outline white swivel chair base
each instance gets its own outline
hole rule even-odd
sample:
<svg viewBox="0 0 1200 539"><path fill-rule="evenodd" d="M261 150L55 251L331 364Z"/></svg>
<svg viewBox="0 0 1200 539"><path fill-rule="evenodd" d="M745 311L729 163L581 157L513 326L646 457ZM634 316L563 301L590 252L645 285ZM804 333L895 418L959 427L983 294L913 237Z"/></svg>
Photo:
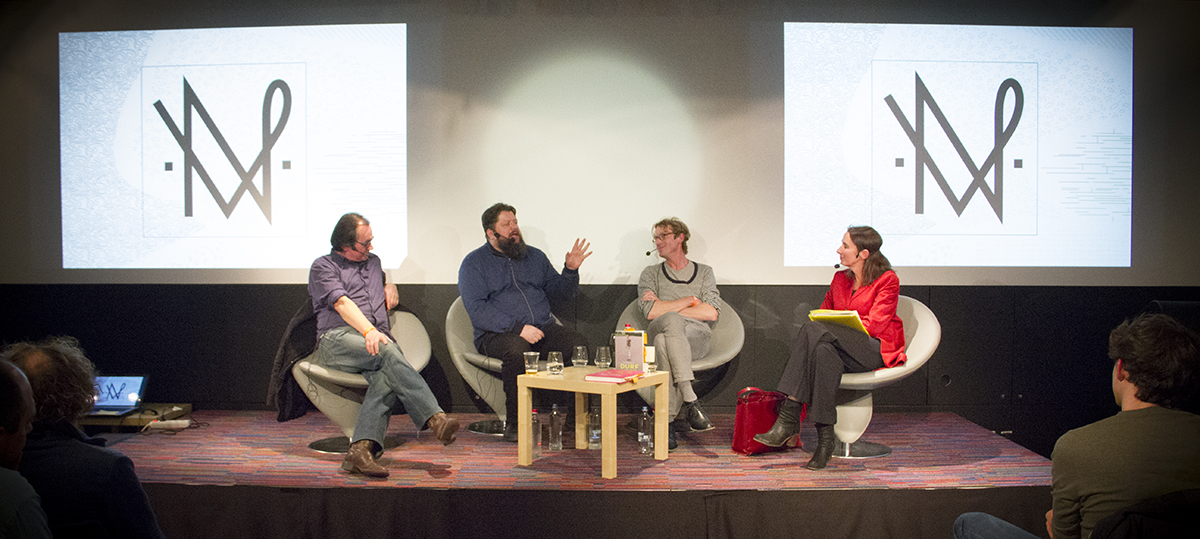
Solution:
<svg viewBox="0 0 1200 539"><path fill-rule="evenodd" d="M850 458L854 459L873 458L887 456L892 452L891 448L887 445L860 440L850 444L849 445L839 440L835 442L834 451L832 456L838 458Z"/></svg>
<svg viewBox="0 0 1200 539"><path fill-rule="evenodd" d="M891 448L882 444L865 441L860 439L873 415L873 397L870 391L838 389L837 422L834 427L836 439L833 456L840 458L871 458L887 456L891 453ZM852 440L849 443L842 440Z"/></svg>

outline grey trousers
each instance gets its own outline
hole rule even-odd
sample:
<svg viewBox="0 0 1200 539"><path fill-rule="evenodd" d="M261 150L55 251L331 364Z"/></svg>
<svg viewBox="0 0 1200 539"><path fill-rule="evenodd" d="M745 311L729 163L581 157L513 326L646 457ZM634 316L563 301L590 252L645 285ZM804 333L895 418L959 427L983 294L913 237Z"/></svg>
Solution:
<svg viewBox="0 0 1200 539"><path fill-rule="evenodd" d="M705 322L685 317L676 312L667 312L650 321L648 329L648 339L655 348L655 356L658 369L669 373L668 383L670 396L668 406L669 418L676 418L683 404L681 392L674 386L677 382L694 380L692 365L693 360L703 357L710 351L712 331L710 326Z"/></svg>

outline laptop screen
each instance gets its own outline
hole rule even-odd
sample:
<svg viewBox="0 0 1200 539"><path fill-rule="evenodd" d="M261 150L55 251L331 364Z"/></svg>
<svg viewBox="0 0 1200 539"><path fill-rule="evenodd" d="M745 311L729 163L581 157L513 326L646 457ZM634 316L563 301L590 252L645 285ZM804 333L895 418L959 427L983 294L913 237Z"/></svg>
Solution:
<svg viewBox="0 0 1200 539"><path fill-rule="evenodd" d="M145 380L145 376L97 376L96 381L98 392L96 403L96 408L115 408L130 407L138 405L142 398Z"/></svg>

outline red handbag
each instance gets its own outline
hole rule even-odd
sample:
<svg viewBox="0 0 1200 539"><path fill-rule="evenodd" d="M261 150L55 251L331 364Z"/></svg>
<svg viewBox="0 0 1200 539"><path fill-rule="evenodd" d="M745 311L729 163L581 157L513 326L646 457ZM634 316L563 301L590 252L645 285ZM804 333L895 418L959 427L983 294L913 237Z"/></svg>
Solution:
<svg viewBox="0 0 1200 539"><path fill-rule="evenodd" d="M756 387L748 387L741 390L737 395L734 431L732 446L734 452L746 455L752 455L766 452L787 450L788 446L774 447L766 446L752 439L755 435L769 431L777 419L779 407L786 398L785 394L774 391L766 391ZM807 404L801 410L798 420L803 421L807 411Z"/></svg>

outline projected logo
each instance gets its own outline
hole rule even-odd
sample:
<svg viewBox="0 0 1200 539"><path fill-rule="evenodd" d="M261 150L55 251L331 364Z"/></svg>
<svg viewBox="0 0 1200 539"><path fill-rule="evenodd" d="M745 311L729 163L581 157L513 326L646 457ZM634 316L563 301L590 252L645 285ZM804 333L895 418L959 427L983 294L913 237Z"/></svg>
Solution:
<svg viewBox="0 0 1200 539"><path fill-rule="evenodd" d="M877 61L872 65L872 222L897 234L970 234L1017 235L1037 233L1037 192L1036 63Z"/></svg>
<svg viewBox="0 0 1200 539"><path fill-rule="evenodd" d="M149 110L143 110L143 182L145 234L149 236L172 237L268 237L291 236L302 233L306 193L305 179L304 64L258 65L145 67L143 73L142 97Z"/></svg>

